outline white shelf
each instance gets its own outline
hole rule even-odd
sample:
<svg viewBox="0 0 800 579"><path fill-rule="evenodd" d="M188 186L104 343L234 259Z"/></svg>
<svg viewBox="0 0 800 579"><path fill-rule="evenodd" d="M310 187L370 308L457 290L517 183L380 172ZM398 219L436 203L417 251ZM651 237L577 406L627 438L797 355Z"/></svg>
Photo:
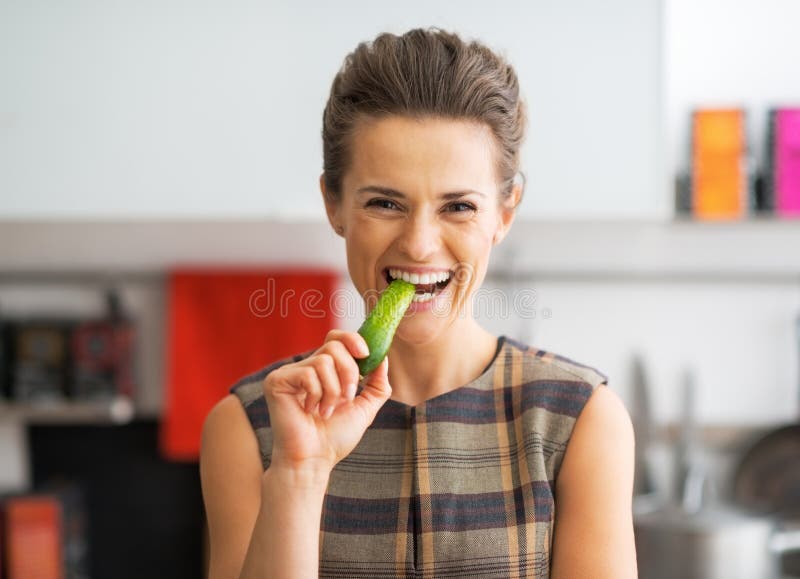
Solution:
<svg viewBox="0 0 800 579"><path fill-rule="evenodd" d="M70 401L58 402L0 402L0 421L5 422L9 421L14 422L33 424L124 424L129 422L133 419L135 412L133 402L129 397L118 397L108 401L74 402Z"/></svg>
<svg viewBox="0 0 800 579"><path fill-rule="evenodd" d="M617 277L668 280L771 281L800 281L800 221L755 218L736 222L705 222L682 219L662 222L650 221L525 222L516 224L507 241L506 252L514 252L513 270L539 277L583 277L590 278Z"/></svg>
<svg viewBox="0 0 800 579"><path fill-rule="evenodd" d="M58 220L54 221L14 221L0 222L0 271L42 272L47 271L120 271L153 272L176 266L211 265L231 266L268 263L344 267L343 243L322 220L252 220L119 221L113 220L87 221Z"/></svg>
<svg viewBox="0 0 800 579"><path fill-rule="evenodd" d="M497 248L490 273L501 276L511 273L519 277L554 278L637 278L763 281L796 281L800 279L800 221L760 217L738 222L698 222L686 219L668 221L617 220L589 221L544 221L518 219L507 239ZM329 224L321 219L298 221L69 221L7 222L0 224L0 275L5 277L62 274L72 275L161 274L176 266L221 266L320 267L346 272L345 242L331 231Z"/></svg>

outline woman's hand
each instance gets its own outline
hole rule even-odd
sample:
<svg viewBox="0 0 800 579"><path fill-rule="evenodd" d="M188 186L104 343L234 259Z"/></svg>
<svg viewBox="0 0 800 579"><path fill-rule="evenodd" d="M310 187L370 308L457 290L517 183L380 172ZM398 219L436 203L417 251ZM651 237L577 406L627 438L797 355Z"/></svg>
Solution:
<svg viewBox="0 0 800 579"><path fill-rule="evenodd" d="M339 461L350 453L357 444L381 407L391 395L391 388L388 382L388 357L365 379L362 391L356 395L359 373L355 357L362 358L368 355L368 345L358 333L332 329L326 337L324 344L310 356L300 362L284 365L268 374L264 381L264 391L269 410L273 439L273 447L270 469L302 470L327 475Z"/></svg>

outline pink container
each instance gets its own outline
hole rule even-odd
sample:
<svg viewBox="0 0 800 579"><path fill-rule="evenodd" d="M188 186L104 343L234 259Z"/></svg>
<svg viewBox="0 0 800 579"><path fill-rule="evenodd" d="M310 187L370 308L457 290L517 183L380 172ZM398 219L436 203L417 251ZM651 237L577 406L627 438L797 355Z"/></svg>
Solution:
<svg viewBox="0 0 800 579"><path fill-rule="evenodd" d="M775 128L775 211L777 215L786 216L800 217L800 109L780 109L776 111Z"/></svg>

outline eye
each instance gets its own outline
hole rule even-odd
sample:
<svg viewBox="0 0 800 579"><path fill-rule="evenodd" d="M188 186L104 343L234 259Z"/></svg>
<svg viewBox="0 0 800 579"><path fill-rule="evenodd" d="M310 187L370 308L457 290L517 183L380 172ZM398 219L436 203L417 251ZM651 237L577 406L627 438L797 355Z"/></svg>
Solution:
<svg viewBox="0 0 800 579"><path fill-rule="evenodd" d="M476 208L473 204L464 202L456 202L449 204L446 208L446 212L458 213L474 212Z"/></svg>
<svg viewBox="0 0 800 579"><path fill-rule="evenodd" d="M373 198L366 203L366 207L374 207L379 209L388 210L399 209L399 206L393 201L389 199L385 198Z"/></svg>

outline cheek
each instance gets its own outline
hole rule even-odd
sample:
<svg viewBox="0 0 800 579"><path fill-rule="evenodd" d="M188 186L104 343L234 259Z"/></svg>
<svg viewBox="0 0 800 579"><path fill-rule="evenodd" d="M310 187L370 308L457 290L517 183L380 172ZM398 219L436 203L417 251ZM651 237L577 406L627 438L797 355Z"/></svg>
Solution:
<svg viewBox="0 0 800 579"><path fill-rule="evenodd" d="M358 253L364 256L372 256L381 254L391 241L392 229L373 220L356 218L352 220L347 238L349 248Z"/></svg>
<svg viewBox="0 0 800 579"><path fill-rule="evenodd" d="M464 292L473 293L482 283L486 273L493 245L493 238L495 230L489 219L477 221L468 231L464 231L459 241L455 246L457 260L468 265L471 271L469 282L463 288Z"/></svg>
<svg viewBox="0 0 800 579"><path fill-rule="evenodd" d="M466 228L460 231L455 235L453 244L454 250L460 261L464 261L470 263L474 266L485 266L485 262L491 252L493 237L493 231L484 224L476 223L474 227Z"/></svg>
<svg viewBox="0 0 800 579"><path fill-rule="evenodd" d="M376 227L374 222L358 219L351 221L346 239L348 266L353 281L359 291L364 291L375 283L375 269L377 263L385 252L390 242L389 228Z"/></svg>

